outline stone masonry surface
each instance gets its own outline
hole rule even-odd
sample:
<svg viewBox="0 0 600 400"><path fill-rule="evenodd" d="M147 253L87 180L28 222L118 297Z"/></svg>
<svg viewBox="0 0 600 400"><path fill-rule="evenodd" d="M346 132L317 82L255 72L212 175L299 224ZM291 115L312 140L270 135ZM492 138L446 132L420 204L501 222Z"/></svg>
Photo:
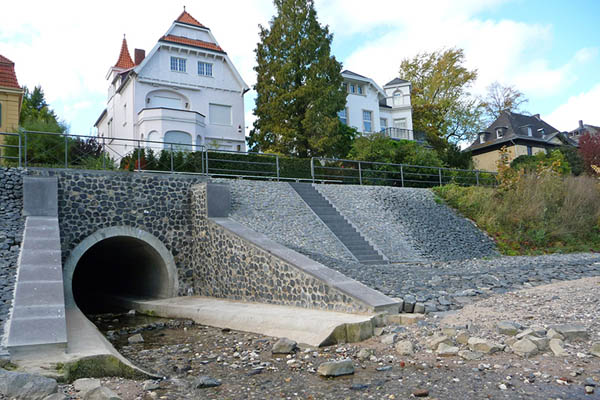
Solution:
<svg viewBox="0 0 600 400"><path fill-rule="evenodd" d="M389 192L391 188L375 186L333 185L317 184L315 186L319 192L329 200L338 210L347 219L392 262L397 261L424 261L423 257L414 244L406 229L391 210L385 210L380 201L383 192Z"/></svg>
<svg viewBox="0 0 600 400"><path fill-rule="evenodd" d="M276 304L350 312L364 312L368 311L364 304L360 303L338 290L300 270L285 261L246 241L207 218L206 211L206 184L192 186L192 210L196 287L196 292L201 295L238 300Z"/></svg>
<svg viewBox="0 0 600 400"><path fill-rule="evenodd" d="M362 233L378 246L391 261L417 261L424 258L434 261L462 260L472 258L488 257L497 255L494 242L468 220L457 214L447 206L435 202L433 193L426 189L402 188L375 186L341 185L332 185L318 184L317 189L331 201L345 217L357 226Z"/></svg>
<svg viewBox="0 0 600 400"><path fill-rule="evenodd" d="M7 168L0 167L0 336L4 330L4 325L7 319L12 303L17 267L17 262L21 244L24 225L24 218L22 214L23 197L22 192L22 181L23 169Z"/></svg>
<svg viewBox="0 0 600 400"><path fill-rule="evenodd" d="M477 259L458 261L425 263L421 264L411 263L380 265L373 265L366 269L363 265L357 263L337 262L330 260L329 266L354 279L391 297L401 297L413 303L422 303L427 312L442 311L459 308L479 298L544 284L600 275L600 254L582 253L580 254L560 254L537 256L499 257L487 260Z"/></svg>
<svg viewBox="0 0 600 400"><path fill-rule="evenodd" d="M285 246L308 256L315 253L324 254L335 259L346 261L355 260L349 252L318 217L312 211L287 182L273 182L221 179L211 180L220 183L226 183L230 185L232 203L230 217L248 227L267 236L271 239Z"/></svg>
<svg viewBox="0 0 600 400"><path fill-rule="evenodd" d="M204 177L193 176L145 174L124 172L31 169L30 175L56 175L58 180L59 216L63 262L69 255L71 250L87 237L102 228L118 226L127 226L141 229L157 237L173 255L177 267L179 283L179 295L187 294L189 290L193 290L192 254L189 187L193 184L204 180Z"/></svg>

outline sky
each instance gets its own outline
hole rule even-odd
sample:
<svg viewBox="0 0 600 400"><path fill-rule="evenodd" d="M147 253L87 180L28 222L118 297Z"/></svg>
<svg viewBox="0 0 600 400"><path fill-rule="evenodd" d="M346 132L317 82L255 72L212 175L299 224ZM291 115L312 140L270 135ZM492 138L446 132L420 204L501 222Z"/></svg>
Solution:
<svg viewBox="0 0 600 400"><path fill-rule="evenodd" d="M319 21L334 34L332 52L345 68L372 78L381 86L397 76L401 61L419 53L454 47L464 48L467 68L478 70L478 78L470 91L480 96L494 80L504 85L513 85L530 100L523 108L533 114L540 113L542 118L561 131L575 129L579 120L595 125L600 124L600 0L422 0L416 1L400 0L315 0ZM51 106L74 134L91 134L94 123L106 105L108 84L106 73L117 60L122 38L125 33L131 54L135 48L143 48L148 53L185 7L188 12L211 30L248 85L253 86L256 80L254 51L258 40L259 24L267 25L274 13L272 0L223 0L208 2L196 0L56 1L24 1L3 3L0 30L0 54L14 61L19 84L31 87L41 85ZM252 127L255 92L250 90L245 97L246 127Z"/></svg>

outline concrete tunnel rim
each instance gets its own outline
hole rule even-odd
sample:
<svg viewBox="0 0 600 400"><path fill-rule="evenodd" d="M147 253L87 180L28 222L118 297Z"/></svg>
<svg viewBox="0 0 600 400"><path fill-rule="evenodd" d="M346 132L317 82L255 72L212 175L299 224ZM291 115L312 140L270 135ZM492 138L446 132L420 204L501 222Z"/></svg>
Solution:
<svg viewBox="0 0 600 400"><path fill-rule="evenodd" d="M155 236L148 232L141 229L127 226L112 226L114 227L103 228L96 231L85 238L71 251L65 262L63 274L65 298L65 305L68 307L78 307L74 299L73 290L73 277L78 263L85 253L94 246L102 241L115 237L128 237L140 240L154 249L160 255L165 266L168 278L167 297L172 297L177 295L179 286L176 264L172 255L165 245Z"/></svg>

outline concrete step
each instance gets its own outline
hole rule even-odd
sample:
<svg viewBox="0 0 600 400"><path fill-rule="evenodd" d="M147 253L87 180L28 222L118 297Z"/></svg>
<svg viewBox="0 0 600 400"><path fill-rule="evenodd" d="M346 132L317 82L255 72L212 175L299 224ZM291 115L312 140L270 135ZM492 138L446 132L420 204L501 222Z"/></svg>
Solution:
<svg viewBox="0 0 600 400"><path fill-rule="evenodd" d="M359 261L364 260L368 262L379 263L383 263L383 258L356 230L311 184L289 183L305 202L328 227L331 231Z"/></svg>

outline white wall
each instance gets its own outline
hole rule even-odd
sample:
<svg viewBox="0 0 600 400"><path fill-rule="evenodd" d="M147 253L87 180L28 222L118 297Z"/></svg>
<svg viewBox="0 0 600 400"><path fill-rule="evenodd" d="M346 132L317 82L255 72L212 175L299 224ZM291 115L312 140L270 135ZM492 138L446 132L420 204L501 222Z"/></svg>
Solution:
<svg viewBox="0 0 600 400"><path fill-rule="evenodd" d="M369 84L362 82L360 82L364 89L364 95L348 93L346 105L347 111L347 124L352 127L356 128L360 132L364 132L363 119L363 111L372 111L372 132L379 132L380 128L379 121L379 113L378 92ZM356 81L352 83L358 84ZM350 83L351 81L346 81Z"/></svg>

